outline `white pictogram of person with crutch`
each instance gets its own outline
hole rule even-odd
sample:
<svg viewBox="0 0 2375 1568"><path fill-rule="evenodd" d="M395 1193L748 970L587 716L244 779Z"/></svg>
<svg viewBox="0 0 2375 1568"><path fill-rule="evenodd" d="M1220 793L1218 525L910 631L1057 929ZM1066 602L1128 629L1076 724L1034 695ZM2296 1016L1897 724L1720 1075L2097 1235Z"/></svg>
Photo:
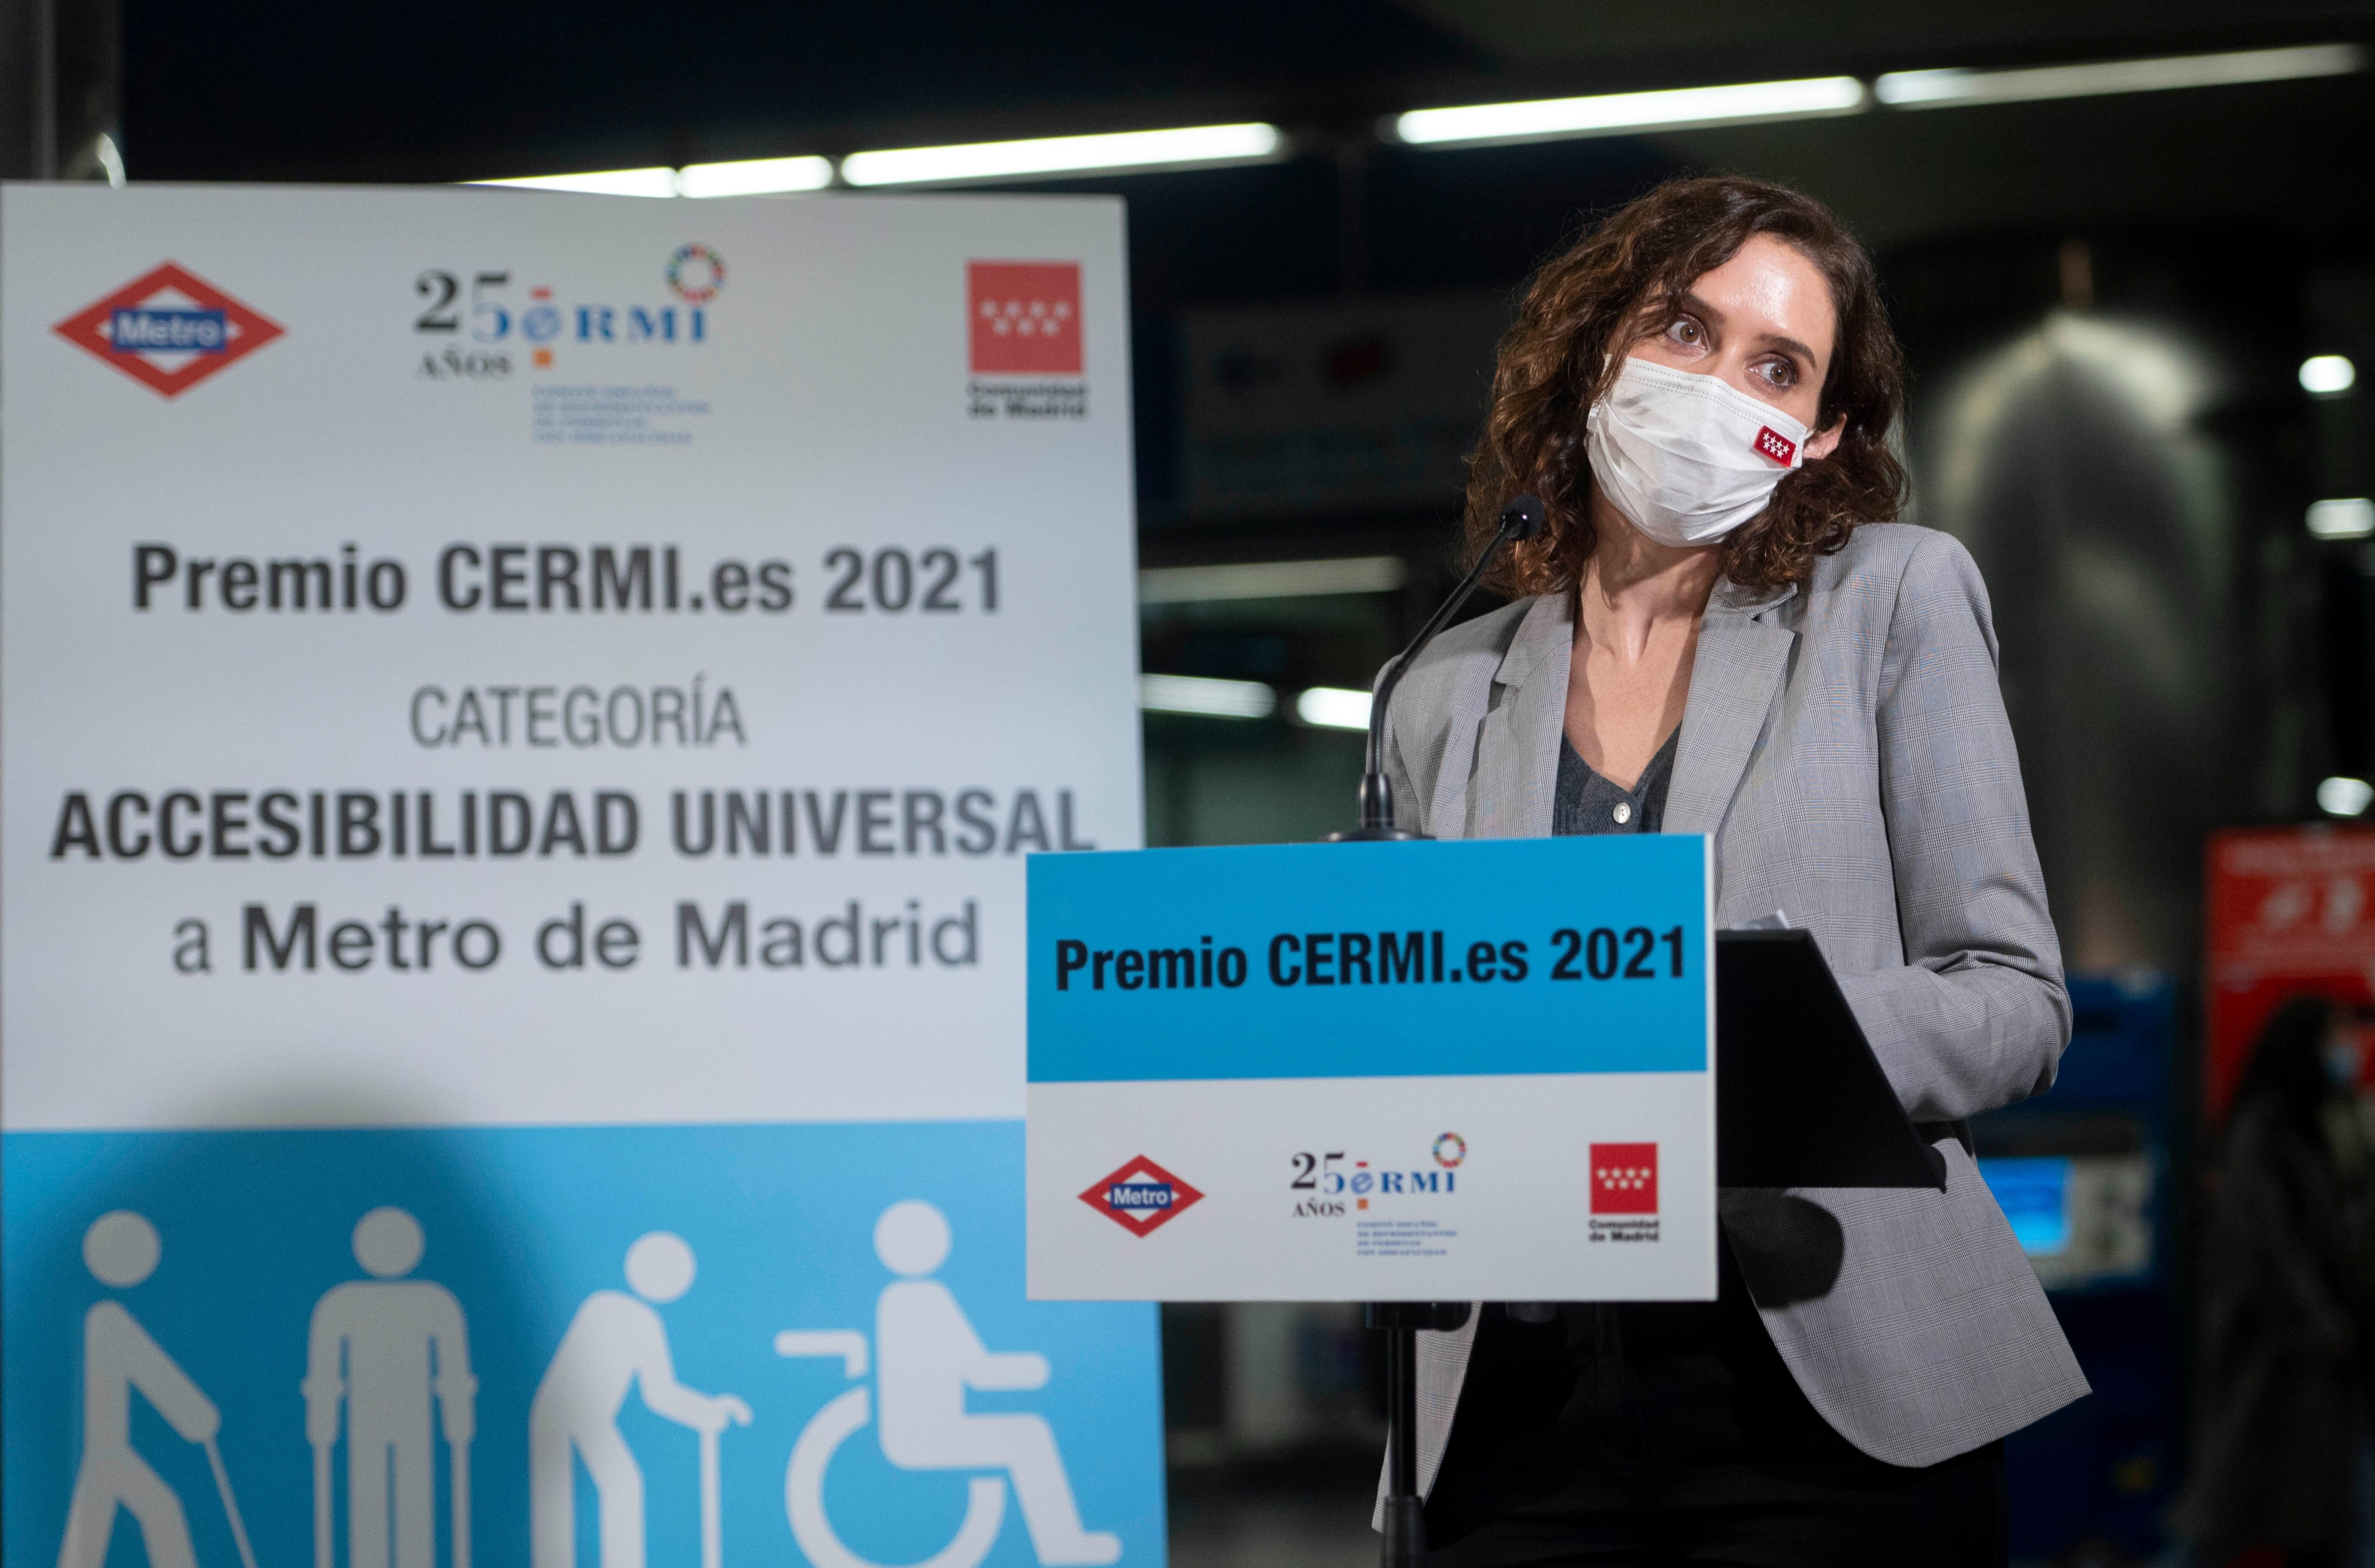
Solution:
<svg viewBox="0 0 2375 1568"><path fill-rule="evenodd" d="M749 1405L730 1394L706 1395L683 1385L675 1375L665 1326L652 1304L675 1302L691 1287L696 1261L689 1244L674 1234L656 1231L633 1242L625 1258L625 1277L634 1294L604 1289L587 1297L573 1317L531 1402L530 1424L532 1568L575 1568L573 1449L594 1480L598 1500L600 1568L643 1568L645 1559L643 1471L616 1423L631 1385L653 1413L696 1431L700 1438L703 1568L719 1568L722 1556L718 1436L729 1421L747 1426L752 1419Z"/></svg>
<svg viewBox="0 0 2375 1568"><path fill-rule="evenodd" d="M203 1445L244 1568L255 1568L255 1562L216 1441L221 1420L218 1409L120 1303L105 1299L91 1305L85 1317L83 1446L58 1568L100 1568L106 1559L117 1506L133 1514L151 1568L196 1568L186 1516L177 1494L130 1445L131 1393L137 1389L184 1440ZM118 1209L101 1216L86 1231L81 1252L90 1274L111 1288L128 1291L148 1279L159 1265L161 1245L154 1226L140 1214Z"/></svg>
<svg viewBox="0 0 2375 1568"><path fill-rule="evenodd" d="M372 1279L340 1284L323 1295L313 1310L309 1335L308 1374L301 1385L313 1457L315 1568L334 1568L331 1452L338 1438L343 1404L349 1454L348 1503L349 1538L348 1568L389 1568L392 1536L395 1568L435 1568L435 1446L430 1422L431 1393L436 1394L451 1454L452 1568L470 1568L469 1450L475 1432L475 1379L470 1371L464 1314L451 1291L433 1282L405 1279L423 1256L425 1239L418 1220L401 1208L382 1207L364 1215L352 1232L353 1256Z"/></svg>

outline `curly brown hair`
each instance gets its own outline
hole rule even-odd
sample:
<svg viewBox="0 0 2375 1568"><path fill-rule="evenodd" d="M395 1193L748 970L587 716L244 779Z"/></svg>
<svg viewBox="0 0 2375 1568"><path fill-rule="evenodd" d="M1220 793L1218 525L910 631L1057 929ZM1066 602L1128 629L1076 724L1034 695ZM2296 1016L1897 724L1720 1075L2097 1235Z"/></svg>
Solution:
<svg viewBox="0 0 2375 1568"><path fill-rule="evenodd" d="M1826 277L1837 317L1835 346L1821 392L1816 430L1844 423L1836 451L1783 477L1766 511L1726 537L1723 572L1743 586L1766 587L1804 581L1817 555L1837 551L1860 524L1892 520L1903 502L1906 476L1886 442L1903 399L1902 355L1885 313L1871 257L1825 205L1783 186L1738 177L1703 177L1671 181L1620 208L1539 271L1529 286L1517 321L1499 346L1491 408L1480 444L1471 456L1464 529L1471 560L1495 535L1501 511L1516 494L1531 490L1546 502L1548 524L1535 539L1511 548L1487 578L1487 584L1511 596L1571 589L1597 547L1583 435L1586 413L1613 381L1625 350L1657 326L1653 306L1680 299L1697 277L1731 260L1753 235L1769 234L1795 247Z"/></svg>

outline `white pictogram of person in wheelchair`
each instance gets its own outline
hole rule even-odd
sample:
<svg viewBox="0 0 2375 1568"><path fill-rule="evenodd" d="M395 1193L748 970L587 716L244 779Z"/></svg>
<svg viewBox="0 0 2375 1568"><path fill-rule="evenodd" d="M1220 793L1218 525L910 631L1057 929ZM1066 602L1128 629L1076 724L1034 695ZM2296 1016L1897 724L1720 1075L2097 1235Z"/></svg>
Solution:
<svg viewBox="0 0 2375 1568"><path fill-rule="evenodd" d="M968 1414L967 1390L1028 1391L1045 1386L1051 1373L1046 1358L1034 1352L992 1353L982 1344L952 1291L932 1276L949 1256L952 1238L945 1217L931 1204L906 1199L880 1215L872 1237L879 1258L897 1278L878 1299L874 1341L880 1450L892 1466L909 1470L992 1470L1010 1477L1036 1558L1046 1568L1095 1568L1119 1561L1122 1544L1115 1534L1084 1530L1052 1429L1037 1414ZM816 1568L882 1568L844 1547L827 1519L823 1498L826 1470L837 1447L876 1415L863 1384L833 1398L807 1425L795 1444L786 1476L786 1506L795 1538ZM976 1568L995 1544L1004 1518L1004 1486L998 1474L972 1477L966 1514L953 1540L914 1568ZM867 1374L868 1337L857 1330L781 1332L774 1342L779 1355L838 1357L852 1380Z"/></svg>

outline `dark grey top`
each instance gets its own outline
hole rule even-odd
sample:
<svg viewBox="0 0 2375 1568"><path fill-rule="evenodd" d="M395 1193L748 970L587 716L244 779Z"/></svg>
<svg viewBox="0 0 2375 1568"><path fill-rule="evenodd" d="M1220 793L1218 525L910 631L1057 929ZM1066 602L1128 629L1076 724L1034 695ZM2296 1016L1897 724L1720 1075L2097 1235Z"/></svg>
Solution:
<svg viewBox="0 0 2375 1568"><path fill-rule="evenodd" d="M1678 725L1646 767L1631 791L1621 789L1585 762L1563 733L1553 810L1552 832L1557 836L1660 831L1681 731Z"/></svg>

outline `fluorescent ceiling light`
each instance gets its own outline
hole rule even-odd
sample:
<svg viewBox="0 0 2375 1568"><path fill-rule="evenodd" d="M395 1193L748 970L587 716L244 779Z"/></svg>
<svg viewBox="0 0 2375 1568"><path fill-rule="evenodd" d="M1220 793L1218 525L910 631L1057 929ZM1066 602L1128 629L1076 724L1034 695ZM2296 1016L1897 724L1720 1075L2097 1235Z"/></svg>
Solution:
<svg viewBox="0 0 2375 1568"><path fill-rule="evenodd" d="M2006 70L1943 69L1891 73L1877 77L1873 92L1883 104L1914 109L1973 103L2026 101L2083 96L2297 79L2352 74L2363 68L2366 53L2356 44L2331 44Z"/></svg>
<svg viewBox="0 0 2375 1568"><path fill-rule="evenodd" d="M679 172L678 192L686 197L709 197L812 191L831 185L833 172L833 161L823 157L804 156L687 165Z"/></svg>
<svg viewBox="0 0 2375 1568"><path fill-rule="evenodd" d="M2302 362L2298 371L2298 381L2303 389L2316 395L2330 396L2347 392L2356 383L2355 364L2347 357L2336 354L2312 356Z"/></svg>
<svg viewBox="0 0 2375 1568"><path fill-rule="evenodd" d="M1296 719L1310 726L1365 731L1369 724L1372 702L1371 692L1363 690L1314 687L1300 693L1295 701Z"/></svg>
<svg viewBox="0 0 2375 1568"><path fill-rule="evenodd" d="M1407 573L1400 557L1379 556L1345 559L1148 569L1139 572L1139 597L1141 605L1205 602L1389 592L1401 588Z"/></svg>
<svg viewBox="0 0 2375 1568"><path fill-rule="evenodd" d="M659 167L573 174L540 176L467 182L473 184L570 192L573 193L647 197L669 197L677 195L677 172L673 168Z"/></svg>
<svg viewBox="0 0 2375 1568"><path fill-rule="evenodd" d="M1864 84L1851 77L1826 77L1413 111L1392 119L1392 134L1403 142L1417 145L1472 144L1603 135L1648 129L1779 120L1852 113L1869 106Z"/></svg>
<svg viewBox="0 0 2375 1568"><path fill-rule="evenodd" d="M1257 161L1276 156L1283 142L1276 126L1259 123L858 152L843 159L843 180L855 186L957 183L1069 172Z"/></svg>
<svg viewBox="0 0 2375 1568"><path fill-rule="evenodd" d="M1235 719L1260 719L1270 716L1276 709L1276 693L1269 685L1258 682L1172 675L1140 675L1140 706L1145 711Z"/></svg>
<svg viewBox="0 0 2375 1568"><path fill-rule="evenodd" d="M2375 498L2322 499L2308 507L2306 521L2308 530L2317 538L2332 540L2365 538L2375 535Z"/></svg>
<svg viewBox="0 0 2375 1568"><path fill-rule="evenodd" d="M2320 808L2331 815L2342 817L2357 817L2364 814L2370 804L2375 804L2375 786L2355 777L2337 776L2325 779L2319 785L2316 794Z"/></svg>

